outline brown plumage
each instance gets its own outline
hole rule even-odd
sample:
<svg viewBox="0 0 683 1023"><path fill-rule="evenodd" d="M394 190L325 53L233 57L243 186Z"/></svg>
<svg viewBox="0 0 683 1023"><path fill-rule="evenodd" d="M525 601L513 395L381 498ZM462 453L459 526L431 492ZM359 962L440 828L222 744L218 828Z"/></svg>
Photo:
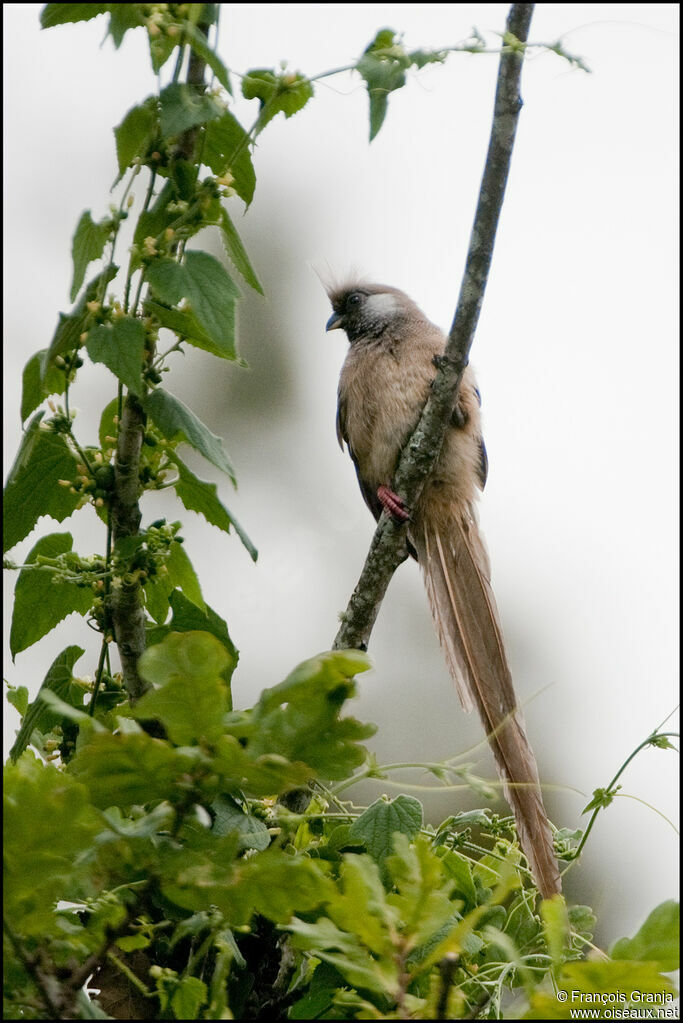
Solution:
<svg viewBox="0 0 683 1023"><path fill-rule="evenodd" d="M468 366L462 381L457 404L437 462L409 519L408 534L411 550L422 568L435 625L464 710L477 708L493 751L504 794L513 811L519 839L540 893L546 898L562 890L551 832L543 805L535 757L527 740L521 711L517 707L496 604L490 584L489 560L477 523L474 503L485 482L487 465L480 424L479 397L473 373ZM434 358L444 351L446 337L403 292L387 286L354 281L327 290L334 310L326 329L344 328L351 343L339 381L337 427L340 444L347 444L365 501L377 519L384 509L402 519L409 515L390 489L401 449L410 437L425 403L436 371Z"/></svg>

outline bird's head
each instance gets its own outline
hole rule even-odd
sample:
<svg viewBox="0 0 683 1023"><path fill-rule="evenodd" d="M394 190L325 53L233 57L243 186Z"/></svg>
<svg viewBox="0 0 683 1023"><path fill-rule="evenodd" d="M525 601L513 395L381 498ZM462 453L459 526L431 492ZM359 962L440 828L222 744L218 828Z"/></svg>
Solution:
<svg viewBox="0 0 683 1023"><path fill-rule="evenodd" d="M350 342L363 338L377 337L389 327L418 312L417 308L409 297L403 292L390 286L359 281L352 281L339 286L331 286L326 289L334 311L326 324L326 331L340 328L345 331Z"/></svg>

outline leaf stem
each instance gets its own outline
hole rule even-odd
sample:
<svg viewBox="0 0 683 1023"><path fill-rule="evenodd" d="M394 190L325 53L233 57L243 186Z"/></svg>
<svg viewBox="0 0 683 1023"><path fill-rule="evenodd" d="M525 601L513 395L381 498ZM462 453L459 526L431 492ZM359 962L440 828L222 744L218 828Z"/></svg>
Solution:
<svg viewBox="0 0 683 1023"><path fill-rule="evenodd" d="M623 763L605 790L606 794L614 796L614 789L617 782L627 767L640 751L650 745L656 745L655 740L659 738L669 738L673 737L680 738L679 733L667 732L662 733L655 730L635 748ZM570 864L578 860L590 834L599 813L606 806L598 805L594 809L585 832L577 848L571 858Z"/></svg>

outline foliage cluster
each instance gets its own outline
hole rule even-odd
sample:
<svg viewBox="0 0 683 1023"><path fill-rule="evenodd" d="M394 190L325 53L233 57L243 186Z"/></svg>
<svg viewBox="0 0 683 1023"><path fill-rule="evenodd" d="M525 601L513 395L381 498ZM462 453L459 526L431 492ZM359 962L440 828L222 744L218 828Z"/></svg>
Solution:
<svg viewBox="0 0 683 1023"><path fill-rule="evenodd" d="M82 507L93 507L107 532L102 554L79 555L68 531L39 538L19 569L10 637L13 658L76 611L101 635L101 652L93 679L73 674L84 650L72 644L56 657L30 705L26 686L10 687L9 698L23 719L5 771L5 1018L285 1018L298 1019L498 1017L510 1007L525 1018L564 1018L569 1011L552 992L570 988L586 995L640 991L644 1000L672 998L677 905L658 906L636 936L590 958L593 914L558 898L538 904L510 820L483 810L450 818L437 829L425 825L421 803L406 794L359 809L340 797L354 778L384 776L361 744L375 729L343 713L369 660L359 651L325 652L301 664L248 710L233 710L230 683L239 658L225 622L205 602L177 522L142 523L139 501L146 491L172 488L182 504L225 532L233 530L255 560L255 546L219 497L217 487L197 477L177 452L186 443L235 482L225 448L193 412L160 385L170 357L188 344L239 364L235 341L236 283L222 262L188 243L205 227L218 227L231 266L248 286L263 291L223 199L250 204L256 187L251 144L274 116L293 116L312 98L315 79L281 69L256 69L241 77L242 94L260 104L254 125L246 130L230 110L234 76L207 42L219 10L210 4L54 4L42 11L43 28L106 15L117 48L129 30L145 30L158 89L124 116L114 132L121 200L100 220L85 210L73 234L72 312L60 316L51 344L31 357L24 369L21 412L27 428L5 489L4 551L23 541L44 515L61 522ZM446 52L406 51L395 32L380 31L353 67L368 85L371 139L383 125L389 93L404 85L407 69L444 60ZM111 370L118 391L102 413L98 436L91 444L79 439L69 395L86 358ZM148 178L124 272L115 261L119 231L133 209L132 184L142 173ZM570 861L578 833L557 832L558 855ZM123 670L111 667L110 644L119 646ZM429 768L444 781L455 768L448 763ZM212 71L218 87L204 88L204 67ZM161 80L175 54L174 71Z"/></svg>

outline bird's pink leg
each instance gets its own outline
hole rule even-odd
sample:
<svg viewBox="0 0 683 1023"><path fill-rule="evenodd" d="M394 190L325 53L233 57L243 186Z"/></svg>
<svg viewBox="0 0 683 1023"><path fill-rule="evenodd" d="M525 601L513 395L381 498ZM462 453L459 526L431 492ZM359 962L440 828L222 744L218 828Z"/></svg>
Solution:
<svg viewBox="0 0 683 1023"><path fill-rule="evenodd" d="M399 521L406 521L411 517L401 498L386 485L380 485L377 490L377 496L385 511L393 518Z"/></svg>

